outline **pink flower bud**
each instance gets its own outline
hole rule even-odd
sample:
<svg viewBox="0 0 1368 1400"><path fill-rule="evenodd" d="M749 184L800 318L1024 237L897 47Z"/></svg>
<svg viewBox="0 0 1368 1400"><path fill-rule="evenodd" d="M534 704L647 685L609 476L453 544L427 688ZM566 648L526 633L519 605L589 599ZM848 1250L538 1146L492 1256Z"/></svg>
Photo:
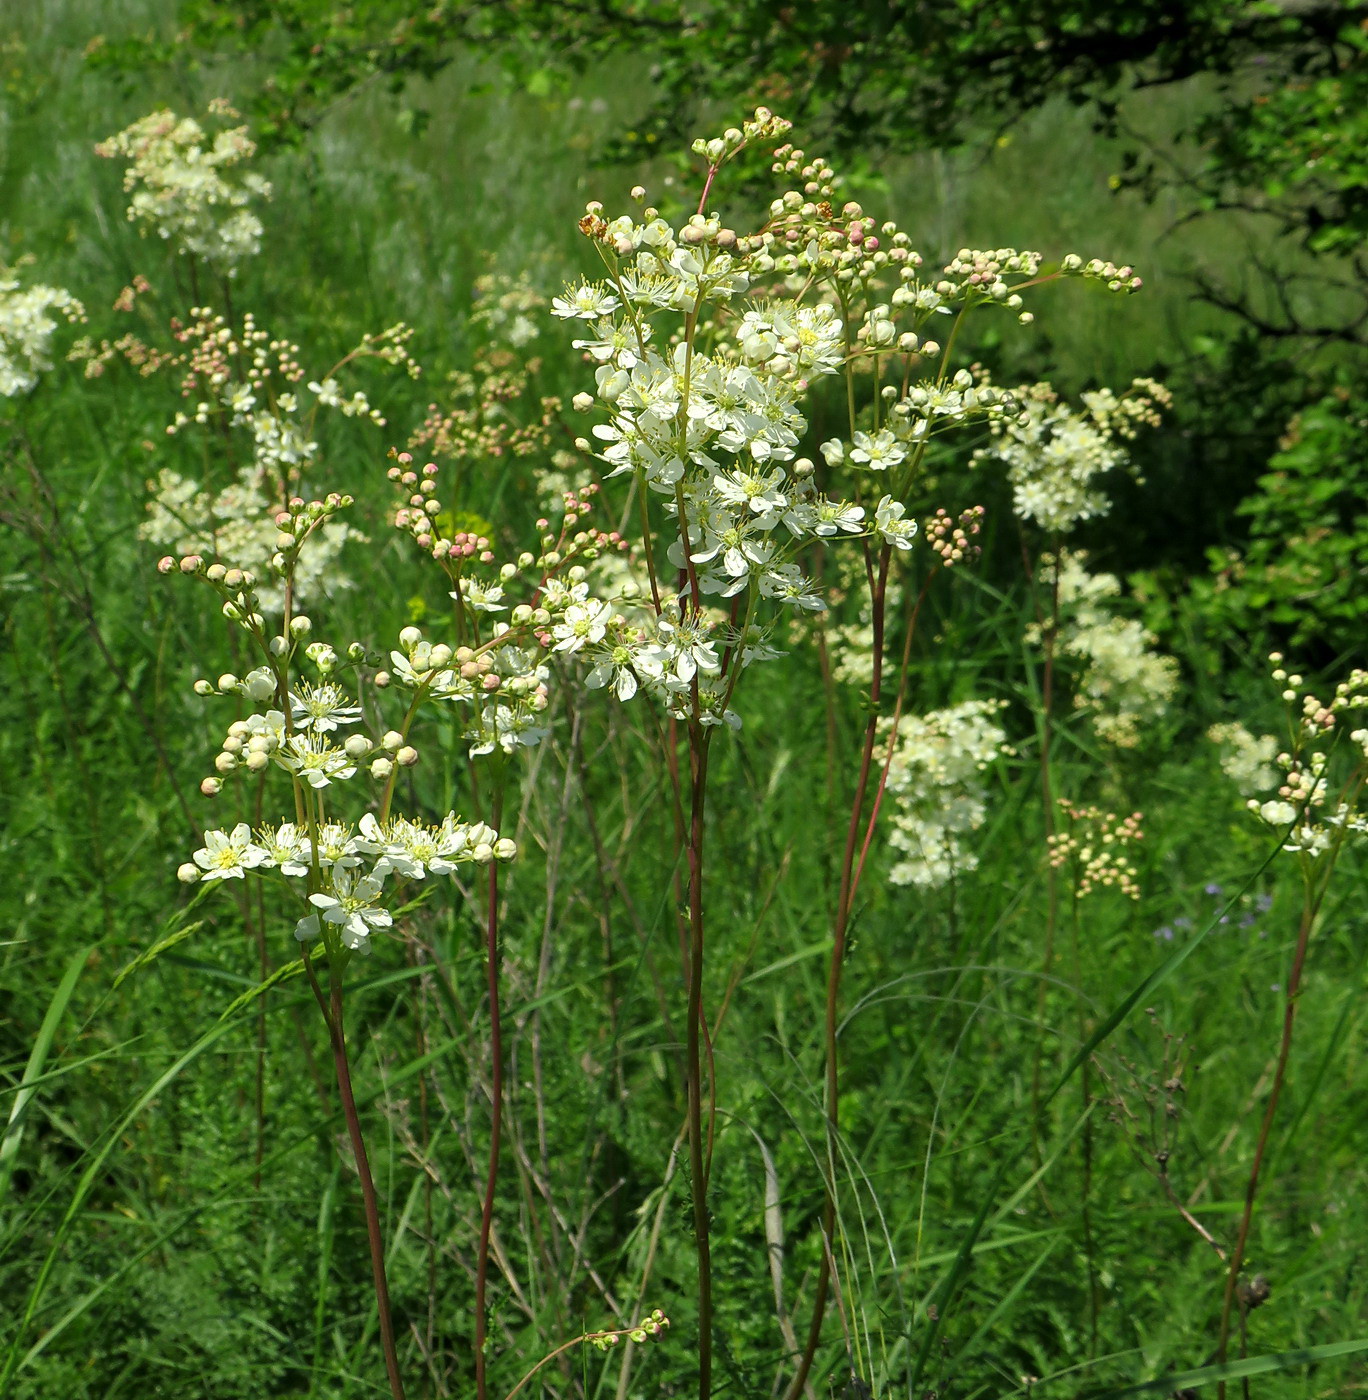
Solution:
<svg viewBox="0 0 1368 1400"><path fill-rule="evenodd" d="M163 575L168 574L176 568L176 560L170 556L165 556L158 561L157 568L158 572Z"/></svg>

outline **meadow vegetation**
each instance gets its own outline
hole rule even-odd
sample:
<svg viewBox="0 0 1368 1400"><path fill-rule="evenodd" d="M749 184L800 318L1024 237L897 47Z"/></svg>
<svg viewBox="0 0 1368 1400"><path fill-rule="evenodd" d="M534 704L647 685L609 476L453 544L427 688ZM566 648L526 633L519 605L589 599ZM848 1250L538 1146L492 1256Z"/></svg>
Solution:
<svg viewBox="0 0 1368 1400"><path fill-rule="evenodd" d="M1364 470L1368 394L1355 335L1272 334L1270 264L1305 284L1295 314L1323 320L1354 273L1352 181L1332 239L1308 243L1230 203L1199 221L1125 156L1128 120L1178 136L1213 110L1210 80L1133 95L1106 131L1061 100L951 147L872 136L872 155L708 88L694 127L642 120L683 71L588 38L575 74L459 40L389 85L350 76L298 132L270 122L264 101L295 50L165 52L174 6L63 0L8 17L0 42L0 739L8 877L0 888L0 1400L408 1396L1110 1396L1227 1390L1274 1400L1368 1394L1365 817Z"/></svg>

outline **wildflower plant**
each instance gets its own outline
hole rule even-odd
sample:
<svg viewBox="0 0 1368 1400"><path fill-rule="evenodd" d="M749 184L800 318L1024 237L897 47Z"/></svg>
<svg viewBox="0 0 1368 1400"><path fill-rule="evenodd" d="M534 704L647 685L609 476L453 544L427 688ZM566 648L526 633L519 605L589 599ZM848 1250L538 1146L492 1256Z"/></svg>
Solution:
<svg viewBox="0 0 1368 1400"><path fill-rule="evenodd" d="M293 935L300 947L300 963L324 1017L363 1195L385 1363L393 1394L403 1396L389 1303L377 1200L352 1089L343 1019L342 976L349 962L392 928L398 889L482 866L490 869L490 920L496 916L494 863L513 859L515 843L484 821L464 819L451 810L435 823L394 810L397 776L420 761L411 733L423 707L451 701L463 663L450 647L427 644L417 628L403 628L387 658L370 653L361 641L338 647L316 635L311 617L290 607L299 558L327 522L352 503L336 493L321 501L296 499L276 516L277 550L271 561L285 606L280 622L267 622L254 573L195 555L160 560L159 572L197 577L212 590L224 619L245 634L258 662L242 676L230 672L194 684L199 696L230 696L249 705L249 714L231 722L201 792L214 798L239 775L274 775L284 795L275 821L206 831L202 846L177 871L184 883L261 879L282 887L294 904ZM320 955L327 989L314 965ZM381 716L393 709L392 728Z"/></svg>
<svg viewBox="0 0 1368 1400"><path fill-rule="evenodd" d="M1013 493L1014 514L1056 540L1084 521L1108 513L1112 505L1101 478L1119 471L1138 476L1127 447L1143 427L1157 427L1163 410L1172 402L1168 389L1151 379L1136 379L1123 394L1103 388L1080 395L1081 409L1072 409L1048 383L1038 383L1015 392L1022 411L1013 417L994 420L989 426L991 445L975 452L973 462L998 461L1005 465Z"/></svg>
<svg viewBox="0 0 1368 1400"><path fill-rule="evenodd" d="M975 869L979 861L970 841L986 820L988 793L986 772L999 757L1012 752L998 718L1006 701L968 701L946 709L881 722L881 732L893 736L892 756L887 768L885 794L891 801L888 842L900 857L887 873L890 884L938 887Z"/></svg>
<svg viewBox="0 0 1368 1400"><path fill-rule="evenodd" d="M822 1223L824 1247L811 1324L788 1394L802 1392L820 1339L835 1247L836 1009L878 736L890 578L913 551L928 448L951 431L1019 416L1016 398L954 365L953 346L964 316L979 308L1006 310L1029 325L1024 292L1058 276L1079 275L1123 293L1140 285L1130 268L1071 255L1049 272L1038 252L963 249L935 273L895 223L877 220L854 200L838 204L840 178L828 162L788 143L789 124L761 107L750 121L692 145L705 168L696 211L674 228L637 187L637 211L611 215L595 200L579 224L600 262L600 276L572 284L552 304L553 314L580 327L573 344L593 367L593 385L574 397L574 407L597 417L579 446L602 462L605 482L625 478L638 524L633 550L649 580L650 608L639 626L618 619L609 600L578 600L582 611L556 643L581 652L593 675L625 703L655 702L668 716L665 765L674 787L678 837L687 863L686 1000L688 1135L699 1295L699 1394L711 1393L712 1320L707 1169L713 1130L703 1122L704 822L711 744L720 728L740 726L745 712L739 682L752 665L777 658L779 627L824 613L827 603L810 561L828 545L859 551L873 656L868 707L837 898L826 1015L827 1186ZM709 204L716 180L728 163L750 148L773 149L772 173L793 181L752 232L730 228ZM826 377L844 381L847 430L804 456L805 400ZM671 754L680 727L688 749L687 786ZM954 527L937 534L939 560L954 562Z"/></svg>
<svg viewBox="0 0 1368 1400"><path fill-rule="evenodd" d="M245 125L220 125L211 134L197 120L162 109L143 118L96 146L97 155L127 160L123 187L131 197L126 216L144 235L151 234L176 245L178 253L202 260L225 277L233 277L244 259L258 254L264 227L252 206L270 198L272 186L260 175L246 166L257 150ZM212 124L234 121L238 115L227 102L217 99L209 104L208 115Z"/></svg>
<svg viewBox="0 0 1368 1400"><path fill-rule="evenodd" d="M1121 596L1121 583L1113 574L1088 572L1086 552L1062 550L1056 555L1043 555L1040 566L1053 581L1056 616L1056 654L1075 672L1074 708L1089 715L1095 735L1116 748L1135 748L1166 712L1179 687L1179 670L1176 660L1153 650L1155 639L1139 621L1112 613L1110 601ZM1040 643L1043 626L1028 628L1027 640Z"/></svg>
<svg viewBox="0 0 1368 1400"><path fill-rule="evenodd" d="M1279 834L1278 852L1295 860L1302 885L1302 905L1296 941L1286 982L1281 1035L1269 1092L1244 1193L1244 1206L1227 1269L1218 1334L1217 1360L1225 1359L1234 1312L1238 1304L1242 1334L1246 1311L1257 1305L1260 1279L1242 1279L1261 1174L1289 1062L1306 961L1337 864L1347 844L1368 837L1368 817L1362 809L1368 775L1368 671L1356 667L1326 698L1311 689L1302 675L1288 667L1282 652L1270 654L1271 675L1287 711L1287 746L1273 758L1274 774L1242 762L1240 776L1259 777L1265 786L1279 785L1271 798L1247 797L1249 813ZM1262 748L1256 754L1265 763Z"/></svg>
<svg viewBox="0 0 1368 1400"><path fill-rule="evenodd" d="M251 709L230 725L201 791L212 797L245 772L288 793L273 823L215 828L179 870L187 883L269 880L292 892L301 963L327 1024L363 1190L389 1386L402 1396L375 1200L347 1068L340 977L349 960L392 932L399 889L474 866L487 868L485 962L492 1064L490 1150L475 1263L474 1356L476 1400L487 1400L488 1281L503 1109L497 866L516 854L500 827L506 764L552 733L556 677L575 673L607 703L648 709L675 824L685 1009L685 1118L698 1288L699 1397L711 1394L713 1337L709 1188L716 1096L704 993L707 929L704 879L710 760L716 736L745 722L744 676L812 633L829 604L816 559L830 547L849 552L844 577L869 628L868 701L835 904L823 1044L826 1129L821 1268L789 1395L802 1393L820 1341L838 1253L835 1198L839 1089L836 1023L849 922L884 789L892 794L894 837L940 842L927 869L971 864L959 841L981 822L981 769L1005 746L995 704L972 703L921 721L901 720L916 618L931 581L973 556L983 510L934 510L928 501L927 454L954 433L1019 419L1020 401L955 362L952 348L968 313L1000 310L1029 325L1026 294L1058 277L1077 276L1126 293L1140 284L1130 269L1071 255L1050 269L1035 251L964 249L934 272L899 228L838 197L838 173L787 141L789 124L762 107L744 125L693 145L704 166L696 211L675 226L636 189L633 211L610 216L594 201L579 224L599 267L551 301L591 374L571 405L591 420L555 500L521 550L463 507L469 458L544 451L558 406L544 401L542 426L526 435L490 426L481 388L471 408L435 409L409 445L453 465L392 451L393 523L431 564L449 602L383 650L317 638L300 594L327 590L328 537L351 498L310 494L321 467L311 417L320 407L383 422L364 395L344 393L334 371L310 380L296 345L202 307L176 332L187 406L168 427L251 434L238 485L270 503L273 540L240 536L241 558L224 555L216 498L167 480L153 520L162 539L180 515L188 531L159 567L202 579L257 653L251 669L197 682L199 694L231 696ZM421 761L416 725L454 714L466 763L488 765L483 812L428 821L394 810L397 776ZM747 149L764 149L787 188L751 232L729 228L709 203L719 174ZM890 587L918 579L890 721L883 688ZM806 455L810 401L823 379L839 387L847 424ZM411 369L401 327L356 350ZM517 294L507 334L533 309ZM168 238L193 236L168 217ZM924 813L929 784L941 811Z"/></svg>
<svg viewBox="0 0 1368 1400"><path fill-rule="evenodd" d="M86 319L85 308L71 293L63 289L41 284L26 285L18 275L19 269L0 266L0 398L12 398L30 391L37 385L40 374L52 368L52 345L55 334L62 321L78 323Z"/></svg>

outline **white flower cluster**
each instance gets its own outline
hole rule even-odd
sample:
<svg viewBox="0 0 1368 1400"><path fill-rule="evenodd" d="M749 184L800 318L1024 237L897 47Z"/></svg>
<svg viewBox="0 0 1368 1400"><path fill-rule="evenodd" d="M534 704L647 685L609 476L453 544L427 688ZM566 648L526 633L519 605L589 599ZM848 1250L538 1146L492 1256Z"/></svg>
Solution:
<svg viewBox="0 0 1368 1400"><path fill-rule="evenodd" d="M177 245L180 252L203 258L225 275L232 277L241 261L259 252L263 226L248 205L270 197L271 185L256 173L241 168L256 152L245 126L223 128L211 137L197 121L163 109L146 116L94 148L101 157L127 159L123 188L132 195L127 217L145 234L150 231ZM211 117L232 119L237 115L227 104L217 100L208 107Z"/></svg>
<svg viewBox="0 0 1368 1400"><path fill-rule="evenodd" d="M83 305L66 290L43 285L23 286L12 270L0 266L0 397L12 397L30 390L37 384L39 374L52 367L51 343L62 318L69 322L84 321L85 313Z"/></svg>
<svg viewBox="0 0 1368 1400"><path fill-rule="evenodd" d="M1076 411L1060 399L1050 385L1042 383L1017 392L1022 412L1014 417L1001 416L991 423L992 444L974 454L974 461L997 460L1006 463L1008 478L1014 489L1014 510L1020 519L1033 521L1052 536L1062 534L1083 520L1108 513L1111 503L1099 482L1108 472L1133 468L1126 443L1135 437L1140 425L1157 425L1160 409L1172 400L1167 390L1150 379L1137 379L1123 397L1106 388L1081 395L1082 410Z"/></svg>
<svg viewBox="0 0 1368 1400"><path fill-rule="evenodd" d="M1231 722L1214 725L1207 730L1207 739L1220 749L1220 765L1223 772L1234 783L1241 796L1250 797L1273 786L1277 780L1275 761L1279 748L1278 740L1270 735L1256 737L1242 724Z"/></svg>
<svg viewBox="0 0 1368 1400"><path fill-rule="evenodd" d="M595 246L607 275L571 285L551 303L554 315L585 327L573 344L595 368L594 392L575 395L575 408L605 415L578 445L596 452L612 477L628 474L670 523L663 561L654 560L648 504L641 527L655 617L641 628L598 609L583 646L594 683L611 685L623 699L646 689L698 723L737 722L726 708L740 669L775 652L765 642L780 617L820 611L826 603L800 564L823 541L859 540L885 556L910 549L919 526L906 505L931 435L977 419L990 422L1019 413L1013 396L944 363L942 345L925 334L931 323L981 305L1002 307L1029 321L1019 288L1039 279L1043 259L1033 251L962 249L938 275L923 276L923 260L894 223L878 223L853 201L832 207L838 178L826 162L785 144L776 149L773 169L798 184L773 201L761 231L741 236L706 209L715 175L742 147L783 138L790 124L761 107L750 121L692 147L709 165L699 210L676 229L634 189L640 212L609 218L591 202L579 227ZM799 401L817 379L849 369L879 374L888 359L890 383L878 390L866 418L851 405L850 435L820 445L825 472L798 451L808 425ZM1129 269L1071 256L1058 273L1103 279L1116 292L1139 285Z"/></svg>
<svg viewBox="0 0 1368 1400"><path fill-rule="evenodd" d="M149 486L148 516L139 529L141 537L178 556L196 554L230 558L270 579L270 561L279 548L274 514L302 502L306 478L319 470L319 444L315 437L316 416L321 408L383 426L386 420L360 390L345 394L336 376L341 366L359 357L376 358L416 375L419 370L405 348L412 332L402 324L369 336L321 379L307 381L297 344L271 336L248 312L237 329L208 308L195 308L178 338L189 348L176 362L185 372L182 387L187 394L200 395L191 411L178 412L166 432L174 437L189 426L216 423L250 438L250 455L228 485L216 490L167 468ZM298 559L293 582L296 603L354 586L340 563L346 542L366 538L343 522L331 520L314 532L310 549ZM263 606L276 613L284 606L283 584L264 580L258 595Z"/></svg>
<svg viewBox="0 0 1368 1400"><path fill-rule="evenodd" d="M257 591L262 608L279 614L284 604L284 584L267 573L270 560L278 548L279 531L274 518L281 501L267 497L266 478L251 463L240 471L237 479L216 492L166 467L149 484L148 516L139 526L139 537L178 557L197 554L240 560L247 567L267 574ZM301 604L354 587L349 573L342 565L342 552L349 541L366 539L346 522L333 520L317 532L312 548L301 557L294 576L294 599Z"/></svg>
<svg viewBox="0 0 1368 1400"><path fill-rule="evenodd" d="M1314 860L1327 856L1333 859L1347 838L1368 836L1368 818L1360 807L1368 777L1368 728L1362 725L1343 735L1344 719L1351 712L1368 711L1368 670L1355 669L1326 703L1304 687L1303 676L1288 673L1281 653L1271 654L1273 680L1280 685L1290 712L1292 743L1274 759L1278 771L1267 785L1278 782L1276 797L1263 801L1251 796L1246 807L1273 828L1290 828L1282 850ZM1344 740L1341 762L1348 774L1331 786L1332 759L1337 739Z"/></svg>
<svg viewBox="0 0 1368 1400"><path fill-rule="evenodd" d="M1179 672L1177 660L1152 651L1154 637L1138 621L1112 615L1106 601L1121 594L1120 580L1109 574L1089 574L1084 567L1086 552L1065 550L1058 557L1043 555L1040 566L1045 577L1057 566L1061 622L1058 640L1059 653L1080 664L1073 703L1091 712L1092 726L1099 739L1119 747L1133 747L1140 743L1144 729L1163 715L1178 686ZM1032 639L1039 641L1039 629L1032 629Z"/></svg>
<svg viewBox="0 0 1368 1400"><path fill-rule="evenodd" d="M1123 816L1092 806L1077 806L1066 799L1059 799L1058 806L1066 822L1065 828L1051 835L1047 840L1049 864L1056 869L1070 867L1073 874L1075 896L1081 899L1099 889L1111 887L1134 901L1140 898L1139 871L1124 848L1144 840L1142 813L1136 812Z"/></svg>
<svg viewBox="0 0 1368 1400"><path fill-rule="evenodd" d="M542 330L541 321L546 309L546 298L534 286L526 272L514 278L495 271L476 278L472 289L473 305L470 317L471 326L480 328L492 343L506 345L514 350L520 350L536 339Z"/></svg>
<svg viewBox="0 0 1368 1400"><path fill-rule="evenodd" d="M889 871L889 883L936 888L976 868L979 859L967 839L984 824L987 808L986 770L998 757L1011 752L998 718L1005 701L969 701L921 716L902 716L898 721L885 791L894 802L889 843L903 856ZM891 735L891 720L882 724L884 735Z"/></svg>
<svg viewBox="0 0 1368 1400"><path fill-rule="evenodd" d="M438 824L428 825L398 816L382 826L372 813L362 816L357 833L340 822L323 823L311 835L292 822L262 827L254 834L245 822L228 831L217 829L205 832L205 844L177 873L185 883L241 878L249 871L273 871L317 886L304 897L313 910L298 919L294 935L300 942L318 937L324 924L331 927L342 946L353 952L368 952L371 932L392 926L392 915L382 904L385 881L391 874L408 881L454 873L461 864L512 859L515 845L483 823L463 823L451 812Z"/></svg>
<svg viewBox="0 0 1368 1400"><path fill-rule="evenodd" d="M409 882L453 873L461 864L512 860L516 844L484 823L461 821L453 811L434 824L390 813L397 774L420 760L408 732L422 703L470 694L495 698L476 657L425 643L416 628L405 628L391 657L395 673L383 670L359 642L340 651L312 637L313 625L306 614L288 615L282 631L272 635L261 612L254 573L192 556L162 559L158 570L201 577L220 597L223 616L242 627L265 659L251 671L196 681L196 694L241 696L253 711L229 725L211 774L200 785L205 796L218 796L225 780L240 771L261 775L273 768L289 776L295 819L253 831L245 824L206 833L205 844L177 872L185 883L242 878L248 871L271 872L305 883L300 895L305 907L294 932L301 941L322 936L329 953L366 951L372 931L390 926L393 918L384 905L385 882L392 876ZM329 518L350 502L333 496L279 516L276 571L289 582L302 548ZM374 737L366 732L367 707L345 689L341 679L350 671L360 680L368 667L377 698L394 683L411 692L401 727ZM378 813L366 812L355 827L333 809L347 799L345 786L363 770L382 787Z"/></svg>

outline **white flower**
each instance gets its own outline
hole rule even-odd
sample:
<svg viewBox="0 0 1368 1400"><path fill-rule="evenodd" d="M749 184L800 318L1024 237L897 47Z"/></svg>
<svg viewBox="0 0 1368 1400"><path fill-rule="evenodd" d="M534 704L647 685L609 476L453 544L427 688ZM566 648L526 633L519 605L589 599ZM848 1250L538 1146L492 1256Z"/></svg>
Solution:
<svg viewBox="0 0 1368 1400"><path fill-rule="evenodd" d="M459 599L466 605L477 611L489 613L503 611L507 605L503 602L504 590L501 583L484 583L474 578L462 578L458 591L451 591L450 596L454 599Z"/></svg>
<svg viewBox="0 0 1368 1400"><path fill-rule="evenodd" d="M571 653L581 650L584 646L601 641L614 614L610 604L598 599L591 599L586 602L572 604L567 608L562 621L552 628L552 634L555 639L554 651Z"/></svg>
<svg viewBox="0 0 1368 1400"><path fill-rule="evenodd" d="M422 879L428 874L453 874L459 862L473 860L471 827L457 819L454 813L449 813L440 825L431 827L399 816L383 828L371 813L361 818L360 835L353 843L356 849L381 856L373 872L380 878L389 870L409 879Z"/></svg>
<svg viewBox="0 0 1368 1400"><path fill-rule="evenodd" d="M334 745L323 736L307 733L297 733L288 737L275 754L276 762L315 789L327 787L333 782L347 780L356 774L356 765L342 748Z"/></svg>
<svg viewBox="0 0 1368 1400"><path fill-rule="evenodd" d="M267 859L267 853L252 843L250 829L246 823L238 823L229 834L221 830L210 830L205 833L205 846L194 853L192 859L205 872L204 881L243 877L246 870L262 865Z"/></svg>
<svg viewBox="0 0 1368 1400"><path fill-rule="evenodd" d="M882 430L872 435L861 432L854 433L854 445L849 454L850 462L867 466L870 470L881 471L897 465L905 460L906 454L892 433L886 430Z"/></svg>
<svg viewBox="0 0 1368 1400"><path fill-rule="evenodd" d="M889 871L889 883L936 887L974 869L979 861L968 840L986 819L988 791L983 772L1006 748L1004 731L996 721L1004 702L969 701L922 716L904 715L898 722L886 788L892 807L889 843L902 857ZM886 735L892 727L887 720L880 726Z"/></svg>
<svg viewBox="0 0 1368 1400"><path fill-rule="evenodd" d="M362 717L361 706L349 704L347 696L336 683L328 681L316 686L304 681L297 691L290 694L293 722L302 730L313 730L320 733L336 729L338 725L358 723Z"/></svg>
<svg viewBox="0 0 1368 1400"><path fill-rule="evenodd" d="M809 519L808 527L815 535L826 537L836 535L842 531L849 534L860 533L866 515L863 508L850 502L832 500L825 498L815 498L808 508Z"/></svg>
<svg viewBox="0 0 1368 1400"><path fill-rule="evenodd" d="M300 921L296 928L296 937L303 940L318 931L318 919L339 929L341 938L346 947L354 951L365 948L372 930L392 926L391 914L376 903L383 890L382 879L373 875L357 878L352 868L334 867L332 874L332 893L318 892L308 897L319 914Z"/></svg>
<svg viewBox="0 0 1368 1400"><path fill-rule="evenodd" d="M300 832L294 823L283 823L278 827L263 827L258 834L257 841L263 853L262 865L279 869L284 875L296 877L306 876L309 871L310 848L308 839Z"/></svg>
<svg viewBox="0 0 1368 1400"><path fill-rule="evenodd" d="M598 321L619 309L621 303L606 287L582 282L577 286L567 287L565 296L552 299L552 314L563 319L575 318L591 321Z"/></svg>
<svg viewBox="0 0 1368 1400"><path fill-rule="evenodd" d="M875 532L885 543L902 550L910 550L918 528L916 520L904 519L905 505L886 495L878 502L875 512L874 526Z"/></svg>
<svg viewBox="0 0 1368 1400"><path fill-rule="evenodd" d="M1274 826L1287 826L1296 819L1297 809L1292 803L1281 800L1270 800L1260 804L1255 804L1259 815L1267 824Z"/></svg>
<svg viewBox="0 0 1368 1400"><path fill-rule="evenodd" d="M765 516L783 511L789 500L780 488L783 483L783 471L776 467L766 471L750 472L739 469L713 476L713 487L720 501L737 506L743 506L756 515Z"/></svg>
<svg viewBox="0 0 1368 1400"><path fill-rule="evenodd" d="M806 611L820 611L825 609L826 604L811 582L794 564L789 563L773 567L765 571L759 578L759 590L762 596L775 599Z"/></svg>
<svg viewBox="0 0 1368 1400"><path fill-rule="evenodd" d="M618 700L625 703L637 694L639 679L648 683L659 679L662 672L661 661L654 648L620 640L598 650L595 654L595 664L586 676L586 685L595 689L611 686Z"/></svg>
<svg viewBox="0 0 1368 1400"><path fill-rule="evenodd" d="M316 836L319 864L325 867L355 867L361 862L356 852L357 840L349 824L338 822L325 822L317 829Z"/></svg>
<svg viewBox="0 0 1368 1400"><path fill-rule="evenodd" d="M1249 797L1273 787L1277 781L1277 770L1274 763L1279 747L1277 739L1272 736L1255 737L1243 726L1237 723L1213 725L1207 732L1207 738L1221 749L1220 767L1242 795Z"/></svg>
<svg viewBox="0 0 1368 1400"><path fill-rule="evenodd" d="M671 612L663 613L655 622L661 649L669 668L680 681L687 683L699 672L711 674L720 671L720 662L713 643L708 636L710 626L700 615L687 611L676 602Z"/></svg>

